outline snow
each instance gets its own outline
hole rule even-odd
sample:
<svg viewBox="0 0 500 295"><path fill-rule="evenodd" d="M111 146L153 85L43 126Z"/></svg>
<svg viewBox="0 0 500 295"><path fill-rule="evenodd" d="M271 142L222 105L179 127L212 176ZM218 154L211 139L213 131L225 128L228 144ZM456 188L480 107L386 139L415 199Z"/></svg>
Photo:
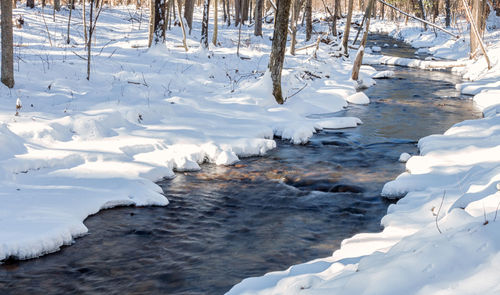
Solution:
<svg viewBox="0 0 500 295"><path fill-rule="evenodd" d="M388 70L384 71L380 71L376 73L373 75L372 76L373 79L378 79L393 78L395 75L394 71Z"/></svg>
<svg viewBox="0 0 500 295"><path fill-rule="evenodd" d="M349 103L358 104L369 104L370 101L367 95L362 92L358 92L346 98L346 99Z"/></svg>
<svg viewBox="0 0 500 295"><path fill-rule="evenodd" d="M371 48L372 52L381 52L381 47L377 46L372 46Z"/></svg>
<svg viewBox="0 0 500 295"><path fill-rule="evenodd" d="M402 153L399 158L399 162L404 163L406 163L411 157L411 155L407 153Z"/></svg>
<svg viewBox="0 0 500 295"><path fill-rule="evenodd" d="M500 20L491 15L486 26L491 29L485 35L489 55L492 61L492 69L488 70L483 56L474 61L467 58L468 44L464 39L456 40L440 32L436 36L432 30L422 32L420 24L410 22L407 26L376 20L373 24L373 30L387 33L400 38L416 47L428 47L430 53L441 58L460 61L447 61L449 65L453 63L465 63L452 71L469 80L456 86L465 94L473 94L476 106L483 111L484 118L458 123L441 135L430 135L419 140L418 145L421 154L412 156L404 153L400 158L406 161L406 171L383 187L382 194L388 198L398 199L397 203L390 205L381 223L384 228L382 232L369 234L361 233L343 241L341 247L328 257L293 266L284 271L271 272L261 277L247 278L232 288L227 294L477 294L499 294L500 260L500 221L497 216L500 199L500 83L500 65L498 61L500 54L499 30L492 30ZM411 66L413 61L393 59L394 63ZM466 31L462 38L468 39Z"/></svg>
<svg viewBox="0 0 500 295"><path fill-rule="evenodd" d="M240 59L236 54L237 27L224 28L219 35L220 46L202 50L199 43L201 16L198 10L195 17L193 32L188 38L189 53L183 50L180 27L172 26L165 43L147 49L147 11L136 11L134 7L105 7L100 16L96 30L90 81L86 80L82 27L81 19L74 18L71 25L71 42L67 46L65 39L68 10L64 6L53 22L51 9L45 9L45 17L53 46L49 42L40 7L31 10L21 5L14 12L14 17L23 16L26 24L20 29L14 28L16 86L12 90L0 85L0 261L12 256L21 259L33 258L56 251L89 231L82 222L91 214L116 206L168 205L168 201L155 181L175 177L176 172L201 170L204 162L232 166L242 157L264 155L276 146L274 135L297 144L306 143L318 130L354 127L362 123L358 118L340 117L325 119L310 119L312 114L339 112L347 106L347 98L356 92L356 85L349 78L353 60L330 58L330 46L321 44L316 59L311 58L313 50L303 50L295 56L286 55L282 81L283 93L286 98L286 104L278 105L271 94L271 80L267 69L273 25L264 25L264 38L253 36L253 27L243 27L240 53L250 59ZM364 66L360 74L369 78L372 69Z"/></svg>

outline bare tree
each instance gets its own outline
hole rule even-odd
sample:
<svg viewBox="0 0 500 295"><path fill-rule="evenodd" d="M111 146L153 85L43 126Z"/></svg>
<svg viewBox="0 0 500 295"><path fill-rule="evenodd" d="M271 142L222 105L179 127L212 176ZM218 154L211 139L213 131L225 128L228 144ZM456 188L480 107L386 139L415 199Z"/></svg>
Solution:
<svg viewBox="0 0 500 295"><path fill-rule="evenodd" d="M184 9L184 16L186 20L187 25L189 29L189 33L190 35L192 30L193 16L194 12L195 0L185 0Z"/></svg>
<svg viewBox="0 0 500 295"><path fill-rule="evenodd" d="M72 13L73 8L74 10L74 0L69 0L70 4L69 5L69 10L70 8L68 19L67 34L67 38L66 43L69 44L70 44L70 28Z"/></svg>
<svg viewBox="0 0 500 295"><path fill-rule="evenodd" d="M300 0L292 0L292 10L291 8L292 13L290 23L291 21L291 37L290 54L295 56L296 40L297 26L297 22L299 14L300 4Z"/></svg>
<svg viewBox="0 0 500 295"><path fill-rule="evenodd" d="M218 0L214 0L214 25L212 42L214 46L217 46L217 42L218 26Z"/></svg>
<svg viewBox="0 0 500 295"><path fill-rule="evenodd" d="M305 11L306 29L306 41L308 41L311 39L312 31L312 0L306 0Z"/></svg>
<svg viewBox="0 0 500 295"><path fill-rule="evenodd" d="M182 31L183 37L183 45L187 53L188 49L186 38L186 32L184 22L182 17L180 17L180 23ZM178 0L177 3L178 10L178 14L181 15L181 12L182 0ZM175 14L175 11L174 12Z"/></svg>
<svg viewBox="0 0 500 295"><path fill-rule="evenodd" d="M281 75L285 56L288 27L288 23L291 1L292 0L279 0L277 6L277 11L276 15L273 35L272 48L268 67L271 73L271 77L273 85L273 95L278 104L283 104L284 100L282 95L281 82Z"/></svg>
<svg viewBox="0 0 500 295"><path fill-rule="evenodd" d="M1 70L1 80L3 84L10 88L14 88L14 81L13 58L13 38L12 15L13 3L9 0L2 0L1 3Z"/></svg>
<svg viewBox="0 0 500 295"><path fill-rule="evenodd" d="M262 36L262 24L263 10L263 6L264 0L258 0L256 1L255 14L255 20L254 35L257 36Z"/></svg>
<svg viewBox="0 0 500 295"><path fill-rule="evenodd" d="M35 6L35 1L33 0L27 0L26 2L26 6L33 9ZM2 0L3 3L5 0Z"/></svg>
<svg viewBox="0 0 500 295"><path fill-rule="evenodd" d="M370 20L371 11L373 7L374 0L369 0L368 4L365 11L365 16L366 20L365 25L363 36L360 46L353 65L352 72L352 77L351 75L352 80L357 81L359 77L359 73L364 53L364 48L366 45L369 30Z"/></svg>
<svg viewBox="0 0 500 295"><path fill-rule="evenodd" d="M445 24L447 28L449 28L451 24L451 0L445 0Z"/></svg>
<svg viewBox="0 0 500 295"><path fill-rule="evenodd" d="M348 13L344 31L343 36L342 42L342 46L343 54L346 56L348 56L348 42L350 31L351 22L352 18L353 8L353 0L349 0L348 3Z"/></svg>
<svg viewBox="0 0 500 295"><path fill-rule="evenodd" d="M204 48L208 48L209 47L208 40L208 35L209 15L209 10L210 0L204 0L203 9L202 29L201 32L201 38L200 42Z"/></svg>
<svg viewBox="0 0 500 295"><path fill-rule="evenodd" d="M97 3L96 0L90 0L89 22L88 31L87 53L87 80L91 79L90 78L91 60L91 56L92 38L94 34L97 22L98 19L102 10L103 6L101 5L97 8L97 12L94 17L94 6L97 7Z"/></svg>
<svg viewBox="0 0 500 295"><path fill-rule="evenodd" d="M148 45L151 46L153 42L157 44L161 41L165 40L164 26L165 20L165 8L166 0L151 0L150 7L150 13L149 32Z"/></svg>

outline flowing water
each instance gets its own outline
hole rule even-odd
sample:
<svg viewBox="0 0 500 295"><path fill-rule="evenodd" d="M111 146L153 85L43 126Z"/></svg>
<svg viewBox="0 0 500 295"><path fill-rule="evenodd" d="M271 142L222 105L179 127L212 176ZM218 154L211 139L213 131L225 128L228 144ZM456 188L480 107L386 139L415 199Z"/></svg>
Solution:
<svg viewBox="0 0 500 295"><path fill-rule="evenodd" d="M176 178L159 183L172 204L165 207L129 207L106 210L85 220L90 232L73 245L53 254L29 261L8 261L0 266L0 294L58 294L79 293L102 294L222 294L244 278L286 268L291 265L330 255L340 244L342 240L360 232L376 232L381 230L380 219L385 213L389 203L379 195L383 184L404 171L404 165L397 161L401 152L418 153L416 145L418 139L427 135L443 132L456 122L480 116L469 100L462 99L453 86L460 80L448 73L379 66L378 70L391 69L396 72L396 78L377 81L377 85L365 91L373 102L366 106L349 106L345 111L319 116L357 116L365 123L357 128L323 131L314 136L307 145L294 145L278 139L278 147L263 157L245 158L234 167L221 167L206 164L200 172L178 173ZM383 52L411 58L415 50L384 36L376 36L377 45L390 44Z"/></svg>

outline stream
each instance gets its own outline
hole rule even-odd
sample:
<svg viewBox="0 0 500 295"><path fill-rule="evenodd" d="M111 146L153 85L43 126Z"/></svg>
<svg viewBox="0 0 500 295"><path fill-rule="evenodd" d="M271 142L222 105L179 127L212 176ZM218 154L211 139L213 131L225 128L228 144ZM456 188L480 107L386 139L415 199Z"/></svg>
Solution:
<svg viewBox="0 0 500 295"><path fill-rule="evenodd" d="M295 145L277 139L278 147L263 157L244 158L237 165L229 167L207 164L198 172L178 173L176 178L159 182L171 204L165 207L125 207L105 210L85 220L90 233L59 252L28 261L10 261L0 266L0 294L65 294L72 293L111 294L223 294L242 279L284 269L292 265L331 255L339 247L342 240L360 232L377 232L381 230L380 222L390 203L379 195L383 185L404 171L405 166L397 161L402 152L418 154L416 144L419 138L444 131L457 122L482 116L468 99L463 99L453 86L461 79L445 72L385 66L376 66L377 70L393 70L396 74L394 79L376 80L378 84L365 91L372 101L369 105L350 105L346 110L336 113L319 115L315 117L350 116L358 117L365 123L355 128L320 131L305 145ZM390 45L381 49L383 54L414 58L415 49L385 36L375 35L368 45Z"/></svg>

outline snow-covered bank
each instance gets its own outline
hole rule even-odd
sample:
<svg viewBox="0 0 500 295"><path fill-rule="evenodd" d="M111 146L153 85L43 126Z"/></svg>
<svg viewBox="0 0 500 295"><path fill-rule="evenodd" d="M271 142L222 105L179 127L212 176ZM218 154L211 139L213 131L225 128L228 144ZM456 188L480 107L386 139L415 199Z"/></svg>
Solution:
<svg viewBox="0 0 500 295"><path fill-rule="evenodd" d="M14 31L16 88L0 87L0 238L0 261L9 257L25 259L56 251L63 245L71 244L74 238L88 232L83 222L88 215L117 205L167 205L168 201L154 181L174 176L174 171L198 170L203 162L232 165L241 157L264 154L275 146L274 135L298 144L306 142L315 132L324 128L340 128L353 127L362 122L356 118L309 119L308 114L337 112L347 106L346 98L356 92L353 82L349 80L350 62L330 58L330 47L322 44L316 60L311 58L312 49L303 51L295 57L287 56L283 76L284 96L290 97L284 105L277 105L271 95L269 78L265 73L269 56L272 26L266 26L263 38L253 37L253 28L243 27L241 53L243 60L236 56L237 27L219 29L219 46L206 50L199 48L200 17L198 13L192 34L188 39L189 53L181 47L181 29L175 26L167 34L167 44L147 49L147 18L145 12L136 11L131 7L107 8L101 13L97 27L90 82L86 80L81 18L75 17L72 26L71 44L65 45L68 10L64 7L53 23L51 7L45 10L46 31L40 8L32 10L22 7L14 10L14 17L24 16L24 27ZM15 117L17 97L23 103L19 115ZM74 15L82 12L80 6ZM49 32L53 46L49 45Z"/></svg>
<svg viewBox="0 0 500 295"><path fill-rule="evenodd" d="M456 86L465 93L476 94L473 99L484 114L484 119L465 121L457 124L441 135L432 135L419 140L420 155L411 157L406 165L408 171L384 186L383 195L393 198L403 198L389 208L386 216L382 220L383 232L373 234L359 234L342 242L342 246L329 257L294 266L285 271L269 273L262 277L246 279L231 289L227 294L496 294L500 293L498 282L500 275L500 219L497 215L500 202L500 87L500 74L498 30L493 30L485 34L489 44L488 50L494 67L488 71L483 58L470 62L460 71L468 81ZM440 35L436 38L433 32L421 32L417 25L410 25L403 28L394 28L393 34L397 34L413 45L419 47L417 41L427 40L426 45L433 44L430 51L444 58L462 58L468 49L463 40L451 41ZM388 23L375 23L374 28L383 28L387 33ZM498 22L495 17L488 25ZM448 55L444 51L447 47L451 49Z"/></svg>

